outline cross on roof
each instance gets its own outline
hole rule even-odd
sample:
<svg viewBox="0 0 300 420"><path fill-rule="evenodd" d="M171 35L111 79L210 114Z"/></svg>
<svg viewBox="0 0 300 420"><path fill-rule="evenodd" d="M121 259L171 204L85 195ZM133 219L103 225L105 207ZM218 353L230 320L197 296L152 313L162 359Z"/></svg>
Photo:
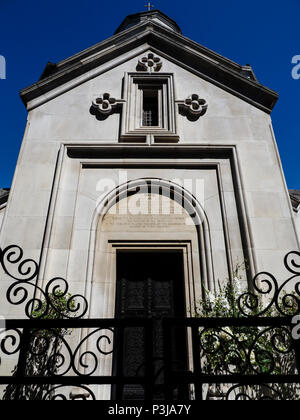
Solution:
<svg viewBox="0 0 300 420"><path fill-rule="evenodd" d="M147 10L150 11L151 11L152 8L153 10L154 6L155 5L152 5L150 1L149 1L147 5L144 6L149 9Z"/></svg>

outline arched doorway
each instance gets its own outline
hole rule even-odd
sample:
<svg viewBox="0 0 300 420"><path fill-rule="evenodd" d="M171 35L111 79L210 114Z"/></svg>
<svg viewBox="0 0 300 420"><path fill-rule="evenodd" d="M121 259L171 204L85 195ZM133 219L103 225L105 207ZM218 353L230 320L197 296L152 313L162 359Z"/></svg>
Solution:
<svg viewBox="0 0 300 420"><path fill-rule="evenodd" d="M157 360L155 368L157 372L157 396L159 400L159 372L161 368L161 352L162 342L160 321L162 317L193 316L198 302L202 294L202 288L211 282L212 265L208 223L204 213L195 199L188 194L183 195L183 189L167 181L143 179L132 181L125 185L119 187L108 195L99 206L97 213L98 222L92 231L94 238L92 269L92 280L90 297L92 310L91 317L113 318L132 317L150 317L157 318L154 356ZM134 343L142 340L141 332L128 333L124 348L124 359L125 373L130 374L143 366L143 355L136 353ZM170 345L174 348L174 358L181 369L186 370L189 366L188 338L186 332L177 330ZM133 399L142 398L141 388L131 386L120 390L115 389L112 393L122 392L121 399ZM181 394L187 391L183 388Z"/></svg>

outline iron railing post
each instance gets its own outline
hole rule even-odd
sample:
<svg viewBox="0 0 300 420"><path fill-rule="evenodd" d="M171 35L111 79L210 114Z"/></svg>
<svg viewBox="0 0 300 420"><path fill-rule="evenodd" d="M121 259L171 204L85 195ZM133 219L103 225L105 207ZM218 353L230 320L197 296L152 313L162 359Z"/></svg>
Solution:
<svg viewBox="0 0 300 420"><path fill-rule="evenodd" d="M154 323L153 318L148 318L145 327L145 359L146 363L145 370L145 381L146 379L145 388L145 401L152 401L154 396L154 374L153 351L153 329Z"/></svg>
<svg viewBox="0 0 300 420"><path fill-rule="evenodd" d="M194 383L195 391L195 399L198 400L202 400L203 398L203 384L199 382L199 378L201 375L201 364L200 343L199 328L197 325L193 324L191 328L192 328L192 345L193 361L194 377L196 378L196 382Z"/></svg>
<svg viewBox="0 0 300 420"><path fill-rule="evenodd" d="M32 330L27 329L29 328L24 328L21 337L19 356L16 372L16 378L18 382L16 386L16 400L22 400L22 387L24 386L22 380L27 376L26 372L27 364L27 360L30 349L30 342L32 334Z"/></svg>
<svg viewBox="0 0 300 420"><path fill-rule="evenodd" d="M121 324L117 329L117 363L116 361L117 369L117 376L116 395L116 399L118 400L122 400L123 398L124 386L125 386L124 379L124 366L123 362L124 358L124 340L125 328L123 324Z"/></svg>
<svg viewBox="0 0 300 420"><path fill-rule="evenodd" d="M296 368L298 372L298 373L300 377L300 341L299 339L297 340L293 340L293 345L295 353L295 360Z"/></svg>
<svg viewBox="0 0 300 420"><path fill-rule="evenodd" d="M171 353L167 350L170 348L171 338L171 325L168 318L164 318L166 319L162 319L163 335L163 348L164 370L164 390L165 400L172 401L173 397L172 389L171 385L173 381L172 380L172 366Z"/></svg>

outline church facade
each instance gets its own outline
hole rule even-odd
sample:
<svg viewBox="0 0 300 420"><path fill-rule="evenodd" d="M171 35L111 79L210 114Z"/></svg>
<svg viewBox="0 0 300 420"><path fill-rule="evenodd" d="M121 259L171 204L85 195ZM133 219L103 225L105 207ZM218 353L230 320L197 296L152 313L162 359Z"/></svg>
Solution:
<svg viewBox="0 0 300 420"><path fill-rule="evenodd" d="M249 66L241 66L184 37L175 21L157 10L128 16L112 37L58 64L48 64L40 80L32 86L22 91L21 97L28 110L28 121L7 205L8 191L2 190L1 245L19 244L27 254L41 263L40 283L56 276L67 278L76 290L94 299L91 316L110 317L114 315L115 283L118 253L122 250L132 251L147 250L178 250L184 254L185 291L189 299L187 306L192 311L201 291L200 284L215 291L217 282L230 277L235 265L247 259L250 276L261 270L280 271L283 257L288 251L300 248L297 233L297 198L291 203L280 161L270 115L278 97L276 93L260 84Z"/></svg>
<svg viewBox="0 0 300 420"><path fill-rule="evenodd" d="M284 271L283 259L287 252L299 249L299 192L288 192L272 126L271 113L279 96L275 92L260 84L251 67L237 64L186 38L173 20L158 10L127 16L112 37L57 64L48 64L40 80L22 92L21 97L28 111L28 120L11 190L0 190L0 243L3 248L11 244L21 245L25 256L35 259L40 266L38 283L42 287L55 276L67 279L72 294L80 293L88 299L91 318L113 318L117 316L155 313L166 315L193 316L204 289L217 292L218 283L231 278L237 265L246 261L249 269L242 273L242 287L247 288L247 280L259 271L266 270L280 277ZM22 317L22 310L5 303L5 292L10 284L10 279L3 277L1 281L1 311L6 318ZM155 298L148 308L138 299L146 293L145 285L155 290ZM162 280L173 277L167 285ZM136 286L137 278L145 280Z"/></svg>

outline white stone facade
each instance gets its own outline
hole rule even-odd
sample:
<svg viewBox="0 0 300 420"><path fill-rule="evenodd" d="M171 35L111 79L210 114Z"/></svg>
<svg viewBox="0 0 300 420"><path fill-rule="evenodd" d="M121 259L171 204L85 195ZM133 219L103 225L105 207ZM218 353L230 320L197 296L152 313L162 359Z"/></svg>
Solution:
<svg viewBox="0 0 300 420"><path fill-rule="evenodd" d="M26 256L41 262L40 280L41 284L56 276L67 278L74 293L90 294L92 285L98 291L92 295L99 303L91 306L92 316L106 317L113 316L114 282L111 256L117 248L118 241L136 241L136 248L142 242L156 241L158 247L166 241L174 241L188 249L191 243L195 242L190 260L194 270L194 282L199 285L203 281L211 288L216 287L216 282L230 277L234 265L247 259L250 267L250 275L261 270L269 270L276 274L282 272L284 255L289 251L299 249L294 220L269 113L252 103L207 80L170 55L163 53L145 41L108 61L104 61L80 76L70 80L27 102L28 120L7 208L7 214L1 230L1 247L14 243L23 247ZM163 185L181 183L188 193L194 195L197 182L202 183L201 197L196 197L204 219L200 231L192 233L178 222L175 229L153 229L146 216L140 222L138 231L128 223L128 230L112 228L110 240L117 245L107 247L107 233L101 224L99 208L103 209L104 196L125 183L120 177L126 177L126 185L141 183L143 179L154 180ZM127 117L130 124L139 115L132 101L136 100L135 90L123 86L128 77L150 77L150 84L155 77L171 89L165 94L169 101L161 111L164 119L171 119L169 126L156 129L123 128ZM191 120L186 113L180 111L180 105L194 94L204 100L207 107L204 114ZM105 93L118 102L119 110L115 113L114 106L102 117L92 108L93 101ZM138 62L150 55L160 58L161 66L156 72L137 71ZM19 309L8 307L9 317L20 315ZM6 288L8 283L2 278L2 289ZM107 185L103 192L103 180L109 180Z"/></svg>
<svg viewBox="0 0 300 420"><path fill-rule="evenodd" d="M166 41L165 50L148 36L157 34L176 37L174 44L184 52L186 39L177 34L174 28L156 18L139 26L140 38L135 37L135 27L126 29L127 39L123 39L120 33L115 35L114 54L103 43L59 64L57 72L22 93L28 112L28 120L8 202L0 211L0 246L4 248L12 244L21 245L25 257L35 259L40 265L39 286L43 287L52 277L62 277L68 280L71 293L84 295L89 301L89 318L114 318L116 293L116 254L119 249L177 249L183 252L187 315L193 315L204 286L211 290L217 289L218 283L230 278L236 265L247 259L249 272L243 274L243 282L259 271L266 270L279 277L284 275L283 258L290 250L299 250L300 226L299 214L293 213L277 148L270 115L277 95L257 83L256 79L249 80L238 73L238 65L216 55L193 43L183 59L171 51L171 41ZM158 91L158 125L146 128L141 121L143 95L150 85ZM24 317L24 307L9 305L5 295L12 279L4 275L1 279L0 308L6 318ZM233 81L222 84L212 75L204 74L205 66L217 66L220 59ZM89 64L89 69L71 77L67 76L69 68ZM192 56L204 62L193 68ZM110 360L104 369L108 375L111 368ZM131 37L133 42L125 50L124 45ZM110 397L107 388L101 398ZM265 99L259 99L259 90ZM190 54L190 67L186 62Z"/></svg>

